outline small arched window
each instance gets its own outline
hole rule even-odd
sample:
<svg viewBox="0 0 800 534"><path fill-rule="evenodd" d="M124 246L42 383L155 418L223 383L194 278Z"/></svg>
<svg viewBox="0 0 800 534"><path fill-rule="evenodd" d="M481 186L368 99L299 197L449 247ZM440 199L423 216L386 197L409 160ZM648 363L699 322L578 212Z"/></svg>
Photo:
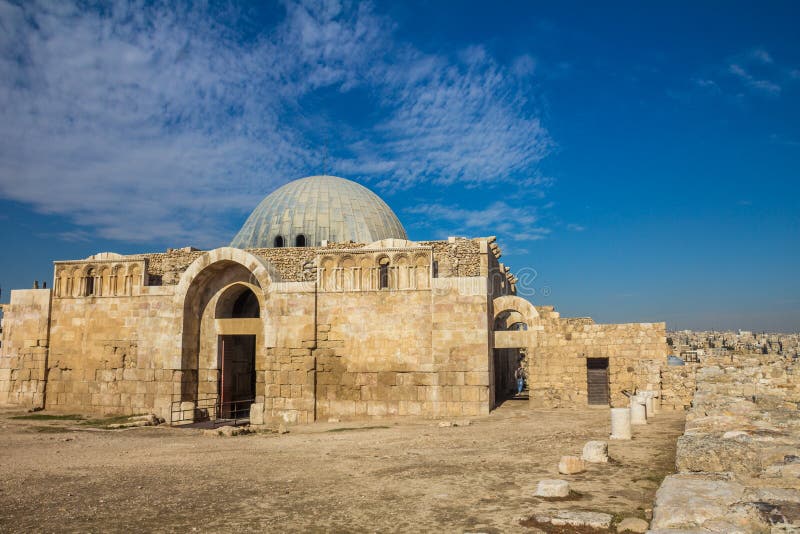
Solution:
<svg viewBox="0 0 800 534"><path fill-rule="evenodd" d="M389 258L384 258L379 261L379 289L387 289L389 286Z"/></svg>
<svg viewBox="0 0 800 534"><path fill-rule="evenodd" d="M87 272L85 283L85 295L90 296L94 295L95 289L94 285L95 277L95 273L93 269L92 269Z"/></svg>
<svg viewBox="0 0 800 534"><path fill-rule="evenodd" d="M282 236L276 236L274 240L274 246L275 248L279 248L284 247L284 241Z"/></svg>
<svg viewBox="0 0 800 534"><path fill-rule="evenodd" d="M304 235L300 234L296 236L295 242L295 246L298 247L305 247L306 245L306 239Z"/></svg>

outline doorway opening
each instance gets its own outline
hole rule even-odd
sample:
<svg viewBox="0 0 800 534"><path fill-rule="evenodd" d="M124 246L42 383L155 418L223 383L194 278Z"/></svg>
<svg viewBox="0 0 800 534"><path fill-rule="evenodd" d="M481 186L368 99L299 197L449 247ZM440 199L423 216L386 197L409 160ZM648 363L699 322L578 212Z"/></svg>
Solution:
<svg viewBox="0 0 800 534"><path fill-rule="evenodd" d="M609 405L609 380L608 376L609 358L587 358L587 381L588 405Z"/></svg>
<svg viewBox="0 0 800 534"><path fill-rule="evenodd" d="M256 374L255 369L255 357L256 335L220 335L218 342L218 375L219 409L220 417L226 419L240 419L248 416L250 407L255 399Z"/></svg>

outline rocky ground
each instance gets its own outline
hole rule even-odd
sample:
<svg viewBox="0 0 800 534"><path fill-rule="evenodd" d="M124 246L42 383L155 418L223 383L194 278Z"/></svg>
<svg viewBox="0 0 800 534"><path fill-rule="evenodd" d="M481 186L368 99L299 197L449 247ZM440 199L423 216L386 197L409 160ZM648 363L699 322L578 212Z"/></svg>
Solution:
<svg viewBox="0 0 800 534"><path fill-rule="evenodd" d="M571 532L590 530L542 525L534 518L569 511L612 513L614 525L626 518L647 518L656 489L664 477L674 470L676 439L684 430L684 413L666 413L635 429L633 441L609 443L609 464L590 464L585 473L559 476L556 468L562 454L579 455L587 440L606 439L609 433L609 409L530 411L526 401L509 401L491 415L447 427L431 421L375 422L358 424L328 423L291 428L288 434L269 433L229 437L208 436L199 430L176 429L162 426L107 430L105 421L87 425L74 420L14 419L11 412L0 413L0 532L111 532L128 531L199 532L268 531L393 532L397 531L494 532L524 531ZM568 498L550 500L533 496L539 479L568 479L573 492Z"/></svg>
<svg viewBox="0 0 800 534"><path fill-rule="evenodd" d="M697 371L697 388L687 420L685 435L678 440L677 465L679 473L666 479L658 492L652 528L658 533L681 532L765 533L800 532L800 370L800 363L774 356L736 356L731 359L705 364Z"/></svg>

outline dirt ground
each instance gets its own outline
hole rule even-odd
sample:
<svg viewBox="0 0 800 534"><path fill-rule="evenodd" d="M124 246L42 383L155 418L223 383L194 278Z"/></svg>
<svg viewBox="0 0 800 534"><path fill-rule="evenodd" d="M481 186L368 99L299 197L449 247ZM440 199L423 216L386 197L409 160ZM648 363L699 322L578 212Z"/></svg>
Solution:
<svg viewBox="0 0 800 534"><path fill-rule="evenodd" d="M557 464L561 454L579 454L586 440L607 438L610 430L608 409L531 411L526 401L511 400L486 417L472 419L467 426L440 427L435 421L392 421L359 423L324 423L292 428L289 434L264 433L233 437L206 436L199 430L153 427L122 430L97 430L73 421L12 420L13 412L0 412L0 532L120 532L124 531L189 532L323 531L328 532L497 532L526 531L519 521L536 513L562 508L608 512L621 517L647 515L660 480L674 469L676 439L683 431L684 413L662 413L635 431L633 441L609 443L611 463L591 466L580 475L558 475ZM549 501L533 496L538 479L565 478L579 495L568 501Z"/></svg>

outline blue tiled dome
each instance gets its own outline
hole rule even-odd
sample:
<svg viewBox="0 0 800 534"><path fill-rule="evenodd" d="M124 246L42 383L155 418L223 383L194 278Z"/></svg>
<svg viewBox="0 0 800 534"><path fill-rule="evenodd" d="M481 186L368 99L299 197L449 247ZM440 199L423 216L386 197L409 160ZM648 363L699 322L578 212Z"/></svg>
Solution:
<svg viewBox="0 0 800 534"><path fill-rule="evenodd" d="M231 247L244 248L265 248L283 246L318 246L323 241L368 243L389 238L407 239L407 235L396 215L382 199L365 187L355 182L334 176L312 176L293 181L281 187L263 199L231 242Z"/></svg>

